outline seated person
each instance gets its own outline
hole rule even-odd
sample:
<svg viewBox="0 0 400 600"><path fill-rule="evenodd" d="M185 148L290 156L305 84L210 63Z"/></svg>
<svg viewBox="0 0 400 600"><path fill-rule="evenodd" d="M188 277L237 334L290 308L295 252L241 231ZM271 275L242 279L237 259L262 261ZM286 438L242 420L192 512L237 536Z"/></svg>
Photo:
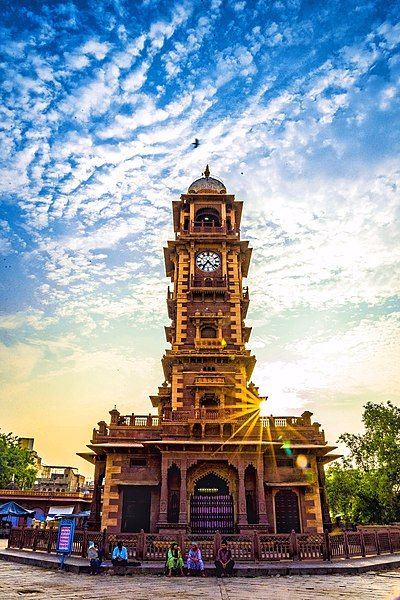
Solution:
<svg viewBox="0 0 400 600"><path fill-rule="evenodd" d="M227 542L224 538L221 543L221 547L219 548L215 562L217 573L217 577L226 576L230 576L233 574L234 562L232 558L232 553L228 546Z"/></svg>
<svg viewBox="0 0 400 600"><path fill-rule="evenodd" d="M126 567L128 563L128 555L126 547L123 546L122 541L118 541L113 551L112 556L112 563L114 567L123 567L125 572Z"/></svg>
<svg viewBox="0 0 400 600"><path fill-rule="evenodd" d="M203 577L205 576L204 569L204 563L202 557L201 550L196 542L192 542L188 554L187 563L188 575L191 575L195 573L200 573Z"/></svg>
<svg viewBox="0 0 400 600"><path fill-rule="evenodd" d="M95 575L99 573L99 572L98 549L96 547L93 541L89 541L89 543L87 551L87 558L89 559L90 563L90 573L91 575Z"/></svg>
<svg viewBox="0 0 400 600"><path fill-rule="evenodd" d="M172 542L169 547L167 551L165 567L167 576L171 577L173 573L175 574L184 575L183 571L184 563L181 552L181 550L177 542Z"/></svg>

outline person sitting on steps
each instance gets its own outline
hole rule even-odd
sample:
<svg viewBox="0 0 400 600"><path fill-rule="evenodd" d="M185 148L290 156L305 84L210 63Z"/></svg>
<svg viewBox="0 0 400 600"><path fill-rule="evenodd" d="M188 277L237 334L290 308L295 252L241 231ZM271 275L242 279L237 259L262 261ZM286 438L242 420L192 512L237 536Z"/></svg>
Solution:
<svg viewBox="0 0 400 600"><path fill-rule="evenodd" d="M188 574L189 576L195 573L200 573L203 577L205 576L204 567L204 563L202 557L201 550L196 542L192 542L188 553L187 564Z"/></svg>
<svg viewBox="0 0 400 600"><path fill-rule="evenodd" d="M183 576L184 574L183 569L184 563L179 545L175 542L171 542L170 546L167 551L165 567L167 576L170 577L174 574Z"/></svg>
<svg viewBox="0 0 400 600"><path fill-rule="evenodd" d="M122 541L118 541L113 551L112 556L112 563L114 567L114 570L116 574L124 575L126 573L126 569L128 562L128 555L126 547L123 545Z"/></svg>
<svg viewBox="0 0 400 600"><path fill-rule="evenodd" d="M234 561L232 558L232 552L228 547L227 540L223 539L221 542L221 547L219 548L215 562L215 566L217 571L217 577L219 578L225 576L232 576L233 572L234 565Z"/></svg>

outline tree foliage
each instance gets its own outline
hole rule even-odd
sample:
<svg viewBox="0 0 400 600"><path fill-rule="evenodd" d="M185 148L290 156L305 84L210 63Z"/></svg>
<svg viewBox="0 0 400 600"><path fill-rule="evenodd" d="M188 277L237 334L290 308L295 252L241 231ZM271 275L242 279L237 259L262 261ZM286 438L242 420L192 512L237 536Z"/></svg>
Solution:
<svg viewBox="0 0 400 600"><path fill-rule="evenodd" d="M18 488L23 489L27 489L31 488L35 480L37 471L34 466L34 458L35 454L31 450L19 447L18 438L11 433L5 434L0 433L0 488L5 488L13 481Z"/></svg>
<svg viewBox="0 0 400 600"><path fill-rule="evenodd" d="M366 433L360 434L343 433L338 440L345 443L349 451L349 456L336 463L327 470L327 490L331 511L334 515L339 514L346 520L366 524L376 523L383 524L400 520L400 410L390 402L379 404L369 402L364 406L363 421Z"/></svg>

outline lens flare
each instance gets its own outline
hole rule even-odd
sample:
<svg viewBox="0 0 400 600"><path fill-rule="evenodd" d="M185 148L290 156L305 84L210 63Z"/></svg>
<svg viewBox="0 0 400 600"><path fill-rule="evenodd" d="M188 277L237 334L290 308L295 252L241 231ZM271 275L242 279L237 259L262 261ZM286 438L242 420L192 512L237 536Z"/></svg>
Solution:
<svg viewBox="0 0 400 600"><path fill-rule="evenodd" d="M292 456L293 452L290 446L291 446L291 444L289 440L284 440L282 444L282 447L287 456Z"/></svg>
<svg viewBox="0 0 400 600"><path fill-rule="evenodd" d="M296 466L301 469L303 470L307 468L308 466L308 460L306 456L301 454L296 457Z"/></svg>
<svg viewBox="0 0 400 600"><path fill-rule="evenodd" d="M261 400L259 404L259 413L260 417L267 417L268 415L268 404L266 400Z"/></svg>

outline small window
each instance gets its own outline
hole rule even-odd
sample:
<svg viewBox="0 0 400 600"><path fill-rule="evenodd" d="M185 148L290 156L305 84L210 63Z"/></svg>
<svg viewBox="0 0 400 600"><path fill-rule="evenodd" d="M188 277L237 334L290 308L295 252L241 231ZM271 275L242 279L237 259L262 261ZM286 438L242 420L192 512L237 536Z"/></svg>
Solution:
<svg viewBox="0 0 400 600"><path fill-rule="evenodd" d="M143 456L136 456L138 457L134 457L130 458L130 467L146 466L147 464L147 458Z"/></svg>
<svg viewBox="0 0 400 600"><path fill-rule="evenodd" d="M201 329L201 337L204 338L215 338L217 337L217 333L215 328L207 326Z"/></svg>
<svg viewBox="0 0 400 600"><path fill-rule="evenodd" d="M294 460L291 458L277 458L276 461L277 466L280 467L293 468L294 466Z"/></svg>

